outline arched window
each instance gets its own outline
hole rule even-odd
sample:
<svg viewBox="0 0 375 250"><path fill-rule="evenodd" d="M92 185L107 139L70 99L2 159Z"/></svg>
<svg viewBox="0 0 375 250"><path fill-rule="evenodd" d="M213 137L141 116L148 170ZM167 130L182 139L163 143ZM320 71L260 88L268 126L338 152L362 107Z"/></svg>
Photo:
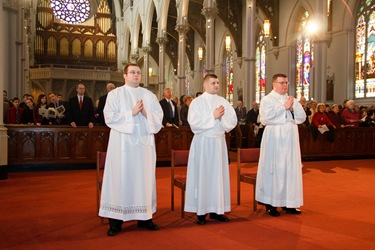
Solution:
<svg viewBox="0 0 375 250"><path fill-rule="evenodd" d="M356 44L355 75L356 79L355 84L355 98L375 97L375 1L367 0L362 0L357 16L356 25Z"/></svg>
<svg viewBox="0 0 375 250"><path fill-rule="evenodd" d="M266 86L265 77L266 79L266 71L265 73L266 67L266 45L264 37L263 32L261 32L258 37L259 37L256 48L256 70L255 75L256 73L255 92L256 96L255 97L255 101L260 104L260 100L265 96Z"/></svg>
<svg viewBox="0 0 375 250"><path fill-rule="evenodd" d="M303 96L308 100L310 100L310 82L311 68L314 62L314 45L309 35L307 27L310 20L309 14L306 10L302 18L299 26L296 47L297 51L296 52L296 98L299 100Z"/></svg>

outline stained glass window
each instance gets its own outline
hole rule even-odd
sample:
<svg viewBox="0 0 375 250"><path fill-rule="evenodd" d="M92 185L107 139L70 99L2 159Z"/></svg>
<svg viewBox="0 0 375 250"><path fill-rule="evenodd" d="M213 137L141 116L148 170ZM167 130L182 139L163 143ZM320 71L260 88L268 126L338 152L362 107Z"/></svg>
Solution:
<svg viewBox="0 0 375 250"><path fill-rule="evenodd" d="M266 71L265 73L266 67L266 60L265 62L266 54L266 45L263 34L261 33L260 32L259 38L257 42L256 53L256 69L255 76L256 74L255 89L255 101L259 103L260 103L261 98L265 96L266 84Z"/></svg>
<svg viewBox="0 0 375 250"><path fill-rule="evenodd" d="M358 98L375 97L375 0L361 0L361 6L357 15L356 30L356 45L355 68L355 97Z"/></svg>
<svg viewBox="0 0 375 250"><path fill-rule="evenodd" d="M226 81L227 89L226 98L233 106L233 90L234 86L233 77L233 57L231 52L230 49L227 53L225 64L226 66Z"/></svg>
<svg viewBox="0 0 375 250"><path fill-rule="evenodd" d="M310 80L311 68L314 62L314 45L309 35L307 28L308 24L310 20L308 11L306 11L303 16L299 28L296 46L297 51L296 52L296 97L298 100L303 96L308 100L310 100Z"/></svg>
<svg viewBox="0 0 375 250"><path fill-rule="evenodd" d="M90 16L91 9L91 5L90 0L51 0L51 7L53 10L54 15L59 19L72 24L82 23L88 20Z"/></svg>

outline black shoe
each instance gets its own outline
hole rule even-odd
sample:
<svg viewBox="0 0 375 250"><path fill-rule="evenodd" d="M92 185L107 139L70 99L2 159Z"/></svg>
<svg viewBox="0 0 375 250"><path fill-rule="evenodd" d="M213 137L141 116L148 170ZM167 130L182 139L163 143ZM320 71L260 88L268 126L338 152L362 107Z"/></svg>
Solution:
<svg viewBox="0 0 375 250"><path fill-rule="evenodd" d="M270 205L266 205L266 212L271 215L271 216L276 217L280 216L280 214L277 209L277 208Z"/></svg>
<svg viewBox="0 0 375 250"><path fill-rule="evenodd" d="M210 213L210 219L214 219L222 222L229 222L229 220L225 215L213 213Z"/></svg>
<svg viewBox="0 0 375 250"><path fill-rule="evenodd" d="M285 207L281 208L285 211L287 212L285 213L292 214L301 214L301 210L300 210L296 208L290 208Z"/></svg>
<svg viewBox="0 0 375 250"><path fill-rule="evenodd" d="M206 215L197 215L197 221L196 221L198 225L205 225L206 223Z"/></svg>
<svg viewBox="0 0 375 250"><path fill-rule="evenodd" d="M143 220L138 221L138 222L137 226L143 228L150 230L158 230L160 229L158 225L154 223L153 222L151 218L150 220L141 221Z"/></svg>
<svg viewBox="0 0 375 250"><path fill-rule="evenodd" d="M110 228L107 232L107 236L111 236L109 237L117 235L121 230L121 229Z"/></svg>

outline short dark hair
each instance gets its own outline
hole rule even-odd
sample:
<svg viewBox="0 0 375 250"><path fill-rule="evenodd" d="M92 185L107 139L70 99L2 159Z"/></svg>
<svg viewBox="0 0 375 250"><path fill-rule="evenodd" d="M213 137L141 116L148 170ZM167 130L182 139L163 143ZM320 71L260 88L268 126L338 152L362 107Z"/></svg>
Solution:
<svg viewBox="0 0 375 250"><path fill-rule="evenodd" d="M208 79L213 78L218 79L217 75L213 74L209 74L205 75L205 77L203 78L203 82L207 81Z"/></svg>
<svg viewBox="0 0 375 250"><path fill-rule="evenodd" d="M287 78L287 76L286 75L281 73L276 73L278 74L273 75L272 79L272 83L276 81L278 77Z"/></svg>
<svg viewBox="0 0 375 250"><path fill-rule="evenodd" d="M201 93L203 92L197 92L195 96L197 97L203 94Z"/></svg>
<svg viewBox="0 0 375 250"><path fill-rule="evenodd" d="M123 73L126 74L128 73L128 68L131 66L135 66L140 68L138 64L134 63L128 63L124 68Z"/></svg>

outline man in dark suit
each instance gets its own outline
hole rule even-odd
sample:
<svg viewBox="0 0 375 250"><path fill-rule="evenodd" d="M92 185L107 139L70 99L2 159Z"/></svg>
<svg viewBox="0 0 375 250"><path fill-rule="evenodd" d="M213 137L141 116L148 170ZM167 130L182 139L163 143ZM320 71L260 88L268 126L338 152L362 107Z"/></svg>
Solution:
<svg viewBox="0 0 375 250"><path fill-rule="evenodd" d="M50 119L50 123L54 125L64 125L68 124L67 117L66 119L65 112L67 112L68 107L68 103L64 101L59 100L55 92L52 91L48 94L50 102L48 106L56 109L57 108L63 106L65 109L64 113L57 116L55 117L57 118L52 118Z"/></svg>
<svg viewBox="0 0 375 250"><path fill-rule="evenodd" d="M99 102L97 112L97 120L99 124L104 126L106 125L105 123L104 116L103 112L107 97L108 93L112 90L115 89L116 86L112 83L108 83L106 87L107 93L107 94L104 95L99 97Z"/></svg>
<svg viewBox="0 0 375 250"><path fill-rule="evenodd" d="M171 127L174 125L178 126L179 124L179 118L178 113L177 104L172 101L171 96L172 98L172 93L170 88L166 88L164 91L164 97L160 102L160 104L162 108L164 114L162 123L164 127Z"/></svg>
<svg viewBox="0 0 375 250"><path fill-rule="evenodd" d="M94 108L92 100L90 97L84 96L85 91L85 87L83 83L79 83L76 88L77 96L73 97L69 99L68 108L68 116L67 116L69 124L73 127L82 126L87 126L90 128L94 128Z"/></svg>
<svg viewBox="0 0 375 250"><path fill-rule="evenodd" d="M235 110L237 116L238 122L241 125L245 125L246 123L246 107L243 107L243 103L240 99L237 103L237 108Z"/></svg>
<svg viewBox="0 0 375 250"><path fill-rule="evenodd" d="M252 109L248 111L247 116L247 121L253 125L253 127L258 126L259 126L259 124L257 120L258 119L259 111L259 105L255 100L252 104Z"/></svg>

